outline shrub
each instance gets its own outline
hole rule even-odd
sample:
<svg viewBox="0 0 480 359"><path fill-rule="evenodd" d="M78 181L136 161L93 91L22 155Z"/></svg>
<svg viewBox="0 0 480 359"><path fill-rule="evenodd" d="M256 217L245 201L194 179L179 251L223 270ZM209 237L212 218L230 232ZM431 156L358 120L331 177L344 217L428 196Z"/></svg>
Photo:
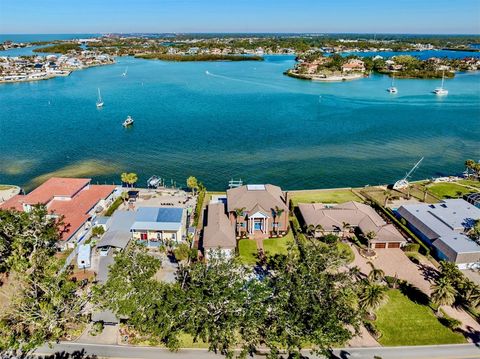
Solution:
<svg viewBox="0 0 480 359"><path fill-rule="evenodd" d="M194 227L197 227L199 222L200 215L203 208L203 204L206 193L206 190L202 188L199 193L198 196L195 210L194 215Z"/></svg>
<svg viewBox="0 0 480 359"><path fill-rule="evenodd" d="M116 209L121 205L123 201L122 197L118 197L107 210L105 213L105 216L111 216Z"/></svg>
<svg viewBox="0 0 480 359"><path fill-rule="evenodd" d="M419 252L420 246L418 243L410 243L401 248L403 251L408 252Z"/></svg>
<svg viewBox="0 0 480 359"><path fill-rule="evenodd" d="M102 226L96 226L92 228L92 236L99 237L105 233L104 227Z"/></svg>
<svg viewBox="0 0 480 359"><path fill-rule="evenodd" d="M103 329L104 329L104 325L103 321L98 321L93 324L91 330L90 328L89 334L92 336L96 336L102 333Z"/></svg>
<svg viewBox="0 0 480 359"><path fill-rule="evenodd" d="M176 260L179 261L185 260L190 257L189 256L191 251L190 252L190 247L185 243L181 243L174 249L174 253Z"/></svg>
<svg viewBox="0 0 480 359"><path fill-rule="evenodd" d="M367 330L375 339L379 339L381 337L381 333L380 332L376 327L374 323L370 321L366 321L365 320L364 325Z"/></svg>
<svg viewBox="0 0 480 359"><path fill-rule="evenodd" d="M406 253L407 256L413 263L417 264L421 263L420 262L417 255L414 253Z"/></svg>
<svg viewBox="0 0 480 359"><path fill-rule="evenodd" d="M327 244L332 244L337 243L339 239L336 235L332 234L328 234L323 236L319 239L323 242Z"/></svg>

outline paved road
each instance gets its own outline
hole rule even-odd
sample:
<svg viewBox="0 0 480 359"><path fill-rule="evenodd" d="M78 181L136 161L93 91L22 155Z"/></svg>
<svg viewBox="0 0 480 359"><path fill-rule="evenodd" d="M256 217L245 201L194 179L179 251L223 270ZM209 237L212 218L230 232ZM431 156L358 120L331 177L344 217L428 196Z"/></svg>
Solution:
<svg viewBox="0 0 480 359"><path fill-rule="evenodd" d="M173 358L176 359L220 359L224 357L207 351L203 349L184 349L177 352L173 353L165 349L148 347L140 347L113 345L82 344L78 343L61 343L49 348L45 346L36 351L35 355L51 355L55 353L74 353L78 354L82 352L86 355L95 355L99 357L120 358L157 359ZM376 356L385 359L406 359L410 358L421 359L476 359L480 358L480 347L473 344L428 346L377 348L349 348L341 350L335 350L334 353L339 359L372 359ZM307 357L312 358L322 358L310 355L306 350L303 354ZM78 359L82 358L82 355L71 356ZM59 355L60 358L67 358L70 356L64 355ZM259 355L255 358L264 358L264 356Z"/></svg>

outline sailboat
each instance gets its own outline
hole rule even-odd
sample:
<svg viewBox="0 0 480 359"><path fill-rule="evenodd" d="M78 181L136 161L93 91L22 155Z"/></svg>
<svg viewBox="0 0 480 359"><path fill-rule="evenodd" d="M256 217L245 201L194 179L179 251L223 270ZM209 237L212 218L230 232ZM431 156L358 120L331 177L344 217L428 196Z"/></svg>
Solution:
<svg viewBox="0 0 480 359"><path fill-rule="evenodd" d="M398 91L396 87L394 85L394 76L392 76L392 79L391 86L386 90L390 93L394 94L398 93Z"/></svg>
<svg viewBox="0 0 480 359"><path fill-rule="evenodd" d="M442 72L442 79L441 86L433 91L433 93L440 96L449 94L448 93L448 90L444 89L444 72Z"/></svg>
<svg viewBox="0 0 480 359"><path fill-rule="evenodd" d="M98 98L96 103L96 107L99 108L103 107L104 103L101 96L100 90L98 87Z"/></svg>
<svg viewBox="0 0 480 359"><path fill-rule="evenodd" d="M125 70L122 74L123 77L126 77L128 72L128 65Z"/></svg>

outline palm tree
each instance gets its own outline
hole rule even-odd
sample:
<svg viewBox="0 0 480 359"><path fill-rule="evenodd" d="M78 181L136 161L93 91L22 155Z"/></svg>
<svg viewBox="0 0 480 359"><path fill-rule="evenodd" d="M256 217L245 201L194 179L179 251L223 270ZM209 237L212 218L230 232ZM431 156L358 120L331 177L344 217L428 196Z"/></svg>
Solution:
<svg viewBox="0 0 480 359"><path fill-rule="evenodd" d="M433 303L439 306L446 305L448 306L454 303L457 292L448 279L444 277L440 277L437 281L432 287L432 291L431 298Z"/></svg>
<svg viewBox="0 0 480 359"><path fill-rule="evenodd" d="M364 278L364 274L363 274L358 266L354 266L349 268L349 273L352 278L354 278L354 280L358 282Z"/></svg>
<svg viewBox="0 0 480 359"><path fill-rule="evenodd" d="M123 172L121 175L121 180L122 182L127 184L128 187L133 187L136 182L138 181L138 177L136 173L131 173Z"/></svg>
<svg viewBox="0 0 480 359"><path fill-rule="evenodd" d="M323 236L325 232L325 231L322 225L321 224L317 224L315 227L315 235L317 232L321 232L319 233Z"/></svg>
<svg viewBox="0 0 480 359"><path fill-rule="evenodd" d="M313 238L315 235L315 229L314 225L310 224L306 229L306 234L311 238Z"/></svg>
<svg viewBox="0 0 480 359"><path fill-rule="evenodd" d="M236 208L234 209L235 215L236 225L237 235L238 237L240 233L239 228L239 222L238 220L241 216L243 219L244 215L244 212L246 208L247 207L243 207L241 208Z"/></svg>
<svg viewBox="0 0 480 359"><path fill-rule="evenodd" d="M277 238L279 235L279 223L277 220L278 217L279 219L285 210L277 206L276 205L274 209L272 209L272 213L274 218L274 226L276 230Z"/></svg>
<svg viewBox="0 0 480 359"><path fill-rule="evenodd" d="M346 231L350 229L351 227L351 225L347 222L342 222L342 239L345 240L346 236Z"/></svg>
<svg viewBox="0 0 480 359"><path fill-rule="evenodd" d="M371 241L375 239L377 235L376 234L374 231L369 231L371 232L366 233L365 237L366 237L368 244L368 248L371 248Z"/></svg>
<svg viewBox="0 0 480 359"><path fill-rule="evenodd" d="M466 303L470 306L474 308L478 307L480 303L480 287L473 282L469 280L466 280L462 287L461 291L463 295L462 296Z"/></svg>
<svg viewBox="0 0 480 359"><path fill-rule="evenodd" d="M388 299L387 293L388 289L386 286L371 282L367 280L364 283L362 292L359 295L359 302L360 308L366 311L370 315L372 315L374 311L381 307Z"/></svg>
<svg viewBox="0 0 480 359"><path fill-rule="evenodd" d="M370 264L371 270L368 275L368 279L373 282L381 282L385 276L385 272L384 271L380 269L375 267L373 263L370 261L368 261L367 263L369 266Z"/></svg>
<svg viewBox="0 0 480 359"><path fill-rule="evenodd" d="M465 164L467 175L469 175L469 170L472 170L474 173L475 166L476 164L474 160L469 159L465 161Z"/></svg>

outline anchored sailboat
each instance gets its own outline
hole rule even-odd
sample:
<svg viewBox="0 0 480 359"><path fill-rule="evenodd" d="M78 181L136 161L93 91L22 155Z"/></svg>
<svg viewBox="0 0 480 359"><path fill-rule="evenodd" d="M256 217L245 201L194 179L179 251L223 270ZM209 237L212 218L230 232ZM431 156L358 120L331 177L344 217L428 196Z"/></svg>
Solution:
<svg viewBox="0 0 480 359"><path fill-rule="evenodd" d="M128 65L125 70L122 74L123 77L126 77L128 72Z"/></svg>
<svg viewBox="0 0 480 359"><path fill-rule="evenodd" d="M101 95L99 87L98 90L98 98L96 103L96 107L99 108L103 107L104 103L104 100L103 102Z"/></svg>
<svg viewBox="0 0 480 359"><path fill-rule="evenodd" d="M441 86L433 91L433 93L440 96L442 95L446 95L448 94L448 90L446 89L444 89L444 70L442 73L442 79Z"/></svg>
<svg viewBox="0 0 480 359"><path fill-rule="evenodd" d="M392 76L391 88L390 86L387 90L389 93L396 94L398 91L396 87L394 85L394 76Z"/></svg>

